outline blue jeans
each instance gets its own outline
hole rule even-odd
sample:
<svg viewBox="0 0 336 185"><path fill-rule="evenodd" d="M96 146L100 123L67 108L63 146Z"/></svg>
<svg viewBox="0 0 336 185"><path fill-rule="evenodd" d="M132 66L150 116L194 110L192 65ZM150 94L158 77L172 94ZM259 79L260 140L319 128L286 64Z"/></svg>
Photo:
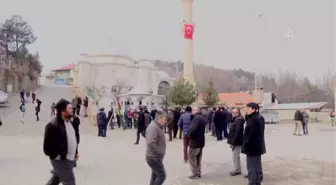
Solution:
<svg viewBox="0 0 336 185"><path fill-rule="evenodd" d="M106 133L107 125L105 124L99 124L98 127L98 136L105 137L106 137Z"/></svg>

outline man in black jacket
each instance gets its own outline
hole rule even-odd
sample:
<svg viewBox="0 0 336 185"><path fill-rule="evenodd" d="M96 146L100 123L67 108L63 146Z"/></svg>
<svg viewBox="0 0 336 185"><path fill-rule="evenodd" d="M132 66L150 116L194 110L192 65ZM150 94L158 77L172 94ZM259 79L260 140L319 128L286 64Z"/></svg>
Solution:
<svg viewBox="0 0 336 185"><path fill-rule="evenodd" d="M240 155L243 143L244 121L245 122L243 117L242 117L239 109L236 108L232 110L232 118L233 118L231 122L230 127L228 139L228 143L232 149L232 153L234 170L229 174L232 176L241 175L241 166Z"/></svg>
<svg viewBox="0 0 336 185"><path fill-rule="evenodd" d="M223 107L222 110L224 117L222 131L223 129L224 139L228 138L228 126L231 121L231 116L229 112L228 112L226 108Z"/></svg>
<svg viewBox="0 0 336 185"><path fill-rule="evenodd" d="M61 183L68 185L76 185L75 178L73 171L74 163L76 161L78 150L79 134L78 127L78 123L71 122L72 115L72 107L69 101L62 99L56 104L57 115L46 125L45 130L43 148L45 155L49 156L53 168L52 172L51 170L52 175L51 179L47 183L47 185L57 185Z"/></svg>
<svg viewBox="0 0 336 185"><path fill-rule="evenodd" d="M85 117L89 116L87 114L88 105L89 101L88 97L85 97L83 101L84 111L84 117Z"/></svg>
<svg viewBox="0 0 336 185"><path fill-rule="evenodd" d="M201 163L203 147L205 146L205 130L207 122L203 115L201 111L201 108L198 107L193 109L194 110L194 114L192 116L192 120L189 127L188 134L188 135L190 139L189 146L189 151L188 158L190 166L191 166L192 174L192 175L188 177L191 179L196 179L201 177Z"/></svg>
<svg viewBox="0 0 336 185"><path fill-rule="evenodd" d="M80 111L82 103L82 98L79 96L77 96L77 104L76 111L77 115L80 115Z"/></svg>
<svg viewBox="0 0 336 185"><path fill-rule="evenodd" d="M303 117L303 115L301 110L299 109L295 112L294 119L295 123L295 127L293 135L296 135L301 136L301 127L303 120L304 122Z"/></svg>
<svg viewBox="0 0 336 185"><path fill-rule="evenodd" d="M178 108L174 108L172 111L174 115L173 128L172 126L173 130L173 138L175 139L177 136L179 130L178 123L179 120L181 116L180 110ZM180 134L179 137L180 140L182 138L182 134ZM180 128L180 133L182 133L182 128Z"/></svg>
<svg viewBox="0 0 336 185"><path fill-rule="evenodd" d="M36 117L36 121L39 121L39 113L41 109L41 103L42 103L40 99L36 99L35 112Z"/></svg>
<svg viewBox="0 0 336 185"><path fill-rule="evenodd" d="M223 130L224 125L227 120L226 114L223 112L223 108L219 108L214 114L213 121L215 126L217 139L219 141L223 140L223 134L224 128Z"/></svg>
<svg viewBox="0 0 336 185"><path fill-rule="evenodd" d="M149 112L145 110L141 107L140 106L140 111L137 122L137 133L136 140L134 144L139 144L140 137L140 133L144 138L145 136L146 129L148 125L147 126L148 122L146 125L146 119L151 118L151 116Z"/></svg>
<svg viewBox="0 0 336 185"><path fill-rule="evenodd" d="M260 174L259 174L261 170L260 168L260 164L262 152L262 138L261 125L260 118L258 112L259 107L258 104L252 102L246 105L247 108L246 125L243 138L243 142L242 153L246 154L248 177L249 185L261 185Z"/></svg>

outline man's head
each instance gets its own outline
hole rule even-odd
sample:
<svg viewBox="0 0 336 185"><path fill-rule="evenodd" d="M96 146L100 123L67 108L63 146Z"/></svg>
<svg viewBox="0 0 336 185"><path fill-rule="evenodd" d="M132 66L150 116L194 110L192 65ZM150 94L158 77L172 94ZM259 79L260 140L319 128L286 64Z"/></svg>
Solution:
<svg viewBox="0 0 336 185"><path fill-rule="evenodd" d="M232 113L231 111L232 117L237 117L241 115L240 109L236 108L232 109Z"/></svg>
<svg viewBox="0 0 336 185"><path fill-rule="evenodd" d="M186 112L192 112L192 108L189 106L188 105L185 109Z"/></svg>
<svg viewBox="0 0 336 185"><path fill-rule="evenodd" d="M163 110L158 110L156 113L155 118L155 122L159 124L161 126L165 126L168 120L166 112L162 111Z"/></svg>
<svg viewBox="0 0 336 185"><path fill-rule="evenodd" d="M197 114L202 112L202 109L200 107L196 106L192 108L192 110L193 114Z"/></svg>
<svg viewBox="0 0 336 185"><path fill-rule="evenodd" d="M250 103L249 103L246 105L247 109L247 115L249 115L255 113L259 110L259 105L257 103L252 102Z"/></svg>
<svg viewBox="0 0 336 185"><path fill-rule="evenodd" d="M72 107L70 102L64 99L60 99L56 104L55 107L58 114L58 115L62 117L62 119L67 120L71 118L73 114L73 112Z"/></svg>

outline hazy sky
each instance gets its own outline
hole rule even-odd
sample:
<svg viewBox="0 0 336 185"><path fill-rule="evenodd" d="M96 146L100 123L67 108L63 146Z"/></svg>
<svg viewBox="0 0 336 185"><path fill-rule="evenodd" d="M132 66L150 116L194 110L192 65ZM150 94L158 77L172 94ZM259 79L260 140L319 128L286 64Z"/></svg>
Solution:
<svg viewBox="0 0 336 185"><path fill-rule="evenodd" d="M210 65L222 68L239 68L266 73L267 72L276 72L281 68L295 72L299 75L311 78L319 77L330 68L335 72L335 0L194 0L195 39L194 43L195 63ZM136 59L147 58L147 59L182 60L183 56L183 36L181 28L182 12L181 0L60 0L56 1L36 0L0 0L0 22L14 14L21 14L33 28L38 40L30 47L30 51L38 50L46 71L55 68L75 62L81 53L103 53L126 54ZM286 40L283 36L283 31L286 27L294 31L293 38ZM264 13L261 19L257 18L257 13Z"/></svg>

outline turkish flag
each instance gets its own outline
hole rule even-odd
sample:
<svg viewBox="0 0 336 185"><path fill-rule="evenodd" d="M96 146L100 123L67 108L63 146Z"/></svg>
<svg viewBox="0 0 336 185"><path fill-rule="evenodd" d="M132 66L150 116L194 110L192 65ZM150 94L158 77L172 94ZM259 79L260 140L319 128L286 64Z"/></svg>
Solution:
<svg viewBox="0 0 336 185"><path fill-rule="evenodd" d="M191 40L193 39L194 25L192 24L184 24L184 37L185 39L189 39Z"/></svg>

